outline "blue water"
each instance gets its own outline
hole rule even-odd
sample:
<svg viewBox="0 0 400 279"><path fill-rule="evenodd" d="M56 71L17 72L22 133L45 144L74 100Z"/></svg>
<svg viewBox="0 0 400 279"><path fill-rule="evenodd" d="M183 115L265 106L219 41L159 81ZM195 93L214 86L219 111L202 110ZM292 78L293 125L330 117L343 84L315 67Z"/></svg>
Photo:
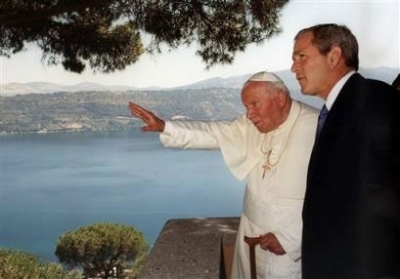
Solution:
<svg viewBox="0 0 400 279"><path fill-rule="evenodd" d="M132 226L143 233L148 243L153 245L165 222L170 219L178 218L238 216L241 210L245 183L237 180L229 172L223 161L221 154L217 151L167 149L161 145L157 134L137 131L120 131L115 132L39 134L5 136L0 138L0 247L4 247L26 251L47 260L58 261L54 253L57 240L63 233L97 222L112 222Z"/></svg>

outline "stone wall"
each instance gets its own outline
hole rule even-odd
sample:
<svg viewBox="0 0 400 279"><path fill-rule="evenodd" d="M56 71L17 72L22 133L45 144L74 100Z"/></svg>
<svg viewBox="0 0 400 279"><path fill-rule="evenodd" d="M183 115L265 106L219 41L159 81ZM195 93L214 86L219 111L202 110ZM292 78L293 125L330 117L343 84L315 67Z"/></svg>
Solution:
<svg viewBox="0 0 400 279"><path fill-rule="evenodd" d="M230 217L228 218L183 219L174 219L167 221L153 247L139 277L141 279L203 279L214 279L229 278L230 272L231 261L237 229L239 224L239 217Z"/></svg>

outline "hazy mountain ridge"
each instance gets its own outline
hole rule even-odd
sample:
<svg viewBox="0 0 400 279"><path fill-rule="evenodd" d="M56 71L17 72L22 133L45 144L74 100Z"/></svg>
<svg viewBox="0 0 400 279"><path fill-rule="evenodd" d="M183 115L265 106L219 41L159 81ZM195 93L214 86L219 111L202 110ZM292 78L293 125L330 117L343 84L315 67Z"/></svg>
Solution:
<svg viewBox="0 0 400 279"><path fill-rule="evenodd" d="M64 85L55 83L45 82L29 82L27 83L11 83L0 85L0 96L14 96L20 94L30 94L32 93L43 94L61 92L70 92L93 91L98 91L121 92L128 91L138 89L135 87L125 86L119 85L115 86L109 85L104 85L97 83L86 82L80 83L73 85Z"/></svg>
<svg viewBox="0 0 400 279"><path fill-rule="evenodd" d="M65 92L46 94L27 94L0 98L0 105L2 114L0 118L0 134L61 132L74 131L122 130L140 127L143 123L130 116L127 105L129 101L134 101L151 110L164 119L182 118L187 119L202 119L206 120L217 119L231 119L243 112L238 89L221 89L161 91L133 91L120 93L110 92L95 92L91 91L71 93Z"/></svg>
<svg viewBox="0 0 400 279"><path fill-rule="evenodd" d="M242 75L229 77L225 78L217 77L181 86L170 88L159 88L155 87L141 88L133 86L117 85L105 85L97 83L85 82L72 85L65 85L54 83L46 82L9 83L0 85L0 96L14 96L19 94L42 93L71 92L91 91L112 92L125 92L135 90L169 90L199 89L218 88L241 88L243 84L251 75L250 73ZM360 73L366 77L381 80L391 84L399 72L399 69L383 67L375 68L360 69ZM298 91L299 87L294 75L290 70L283 70L274 72L283 79L291 91L293 90Z"/></svg>
<svg viewBox="0 0 400 279"><path fill-rule="evenodd" d="M164 119L178 119L225 120L233 118L244 112L240 97L240 89L251 74L225 78L214 78L175 88L155 90L141 90L134 87L120 86L111 87L98 84L83 83L67 88L53 83L29 83L24 92L32 90L38 92L22 93L12 96L1 96L0 101L0 134L61 132L66 131L83 131L116 130L136 128L142 125L142 122L130 116L127 106L129 101L134 101L153 111ZM300 93L298 84L293 74L288 71L276 72L285 82L291 92L292 97L302 101L318 108L322 106L322 100L315 97L305 96ZM365 76L382 80L391 83L399 73L395 69L383 68L369 69L359 71ZM18 84L12 84L15 88L14 93L18 91ZM37 93L54 91L57 93Z"/></svg>

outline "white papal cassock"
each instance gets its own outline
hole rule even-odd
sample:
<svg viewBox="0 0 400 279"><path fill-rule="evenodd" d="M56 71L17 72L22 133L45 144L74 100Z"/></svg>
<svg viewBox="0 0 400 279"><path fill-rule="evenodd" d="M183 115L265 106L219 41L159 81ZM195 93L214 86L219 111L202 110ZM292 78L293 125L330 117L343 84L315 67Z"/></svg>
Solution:
<svg viewBox="0 0 400 279"><path fill-rule="evenodd" d="M239 179L247 178L247 185L244 200L243 209L236 241L232 272L232 279L245 278L250 278L250 267L248 246L243 239L245 235L253 237L270 232L274 233L287 253L281 257L256 247L257 278L279 279L283 278L288 279L301 278L301 238L302 224L301 215L306 182L306 175L309 159L314 141L317 118L317 110L299 102L293 101L288 118L278 129L268 133L260 133L244 114L232 122L204 121L174 121L166 122L165 130L160 135L161 142L167 147L186 148L221 149L225 162L233 174ZM268 151L271 151L269 162L272 168L263 175Z"/></svg>

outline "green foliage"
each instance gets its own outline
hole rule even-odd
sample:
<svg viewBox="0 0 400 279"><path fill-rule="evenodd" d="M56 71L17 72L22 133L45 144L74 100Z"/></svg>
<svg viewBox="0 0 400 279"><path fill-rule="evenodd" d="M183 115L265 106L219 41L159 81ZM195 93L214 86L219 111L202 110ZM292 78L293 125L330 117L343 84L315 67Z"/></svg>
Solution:
<svg viewBox="0 0 400 279"><path fill-rule="evenodd" d="M68 232L60 237L57 243L56 254L60 262L70 267L82 267L85 278L102 276L102 278L125 278L124 271L127 267L137 268L142 265L148 250L148 246L142 234L131 227L118 224L102 223L96 223L90 226L80 228L74 231Z"/></svg>
<svg viewBox="0 0 400 279"><path fill-rule="evenodd" d="M67 276L67 274L63 271L62 267L58 264L47 262L42 261L35 256L24 252L4 249L0 249L0 278L3 279L63 279L72 278Z"/></svg>
<svg viewBox="0 0 400 279"><path fill-rule="evenodd" d="M173 49L181 45L189 45L197 41L199 47L198 52L208 67L218 63L232 63L235 53L244 50L249 43L259 43L280 32L279 23L279 12L289 0L191 0L185 1L167 0L51 0L1 0L0 5L0 55L9 56L22 50L26 42L36 42L43 52L43 58L49 65L62 63L65 70L81 73L88 63L93 70L105 72L120 70L133 63L145 52L153 53L161 50L161 45L164 44ZM143 46L141 31L150 34L150 40L147 46Z"/></svg>

